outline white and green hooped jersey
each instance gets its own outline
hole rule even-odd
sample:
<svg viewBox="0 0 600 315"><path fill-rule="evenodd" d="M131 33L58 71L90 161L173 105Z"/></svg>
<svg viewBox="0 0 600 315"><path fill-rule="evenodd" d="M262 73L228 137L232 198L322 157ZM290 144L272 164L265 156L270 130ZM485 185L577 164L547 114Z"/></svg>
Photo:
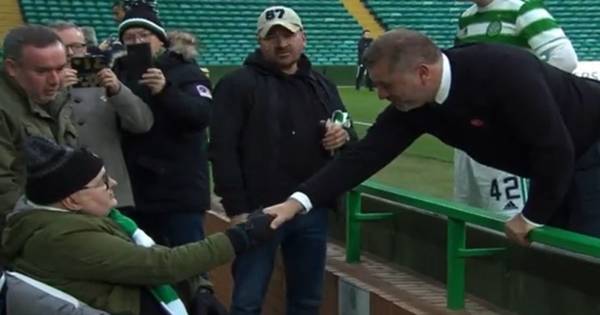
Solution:
<svg viewBox="0 0 600 315"><path fill-rule="evenodd" d="M459 18L459 29L455 39L456 44L473 43L502 43L522 47L530 50L543 60L559 68L570 72L575 69L577 62L577 56L570 42L563 31L551 15L542 5L541 0L495 0L483 8L475 4L465 11ZM527 201L528 184L526 180L509 173L494 169L481 164L475 161L462 151L456 149L454 161L454 197L456 201L472 206L502 213L509 216L519 213Z"/></svg>
<svg viewBox="0 0 600 315"><path fill-rule="evenodd" d="M564 45L564 41L569 42L565 34L552 16L543 6L542 1L538 0L523 1L519 0L495 0L485 7L479 7L475 4L465 11L459 18L459 28L456 38L456 44L489 42L509 44L531 49L540 59L548 61L552 50L560 45Z"/></svg>

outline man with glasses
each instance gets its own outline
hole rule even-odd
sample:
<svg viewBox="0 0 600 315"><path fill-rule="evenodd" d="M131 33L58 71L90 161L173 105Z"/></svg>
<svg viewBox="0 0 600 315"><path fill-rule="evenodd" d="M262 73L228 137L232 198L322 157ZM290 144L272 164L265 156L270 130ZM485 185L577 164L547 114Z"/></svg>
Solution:
<svg viewBox="0 0 600 315"><path fill-rule="evenodd" d="M211 152L216 194L222 197L222 203L233 224L243 221L257 207L283 201L292 193L295 187L333 159L331 153L343 147L353 134L352 130L327 120L334 112L346 111L334 84L312 69L310 62L304 53L306 39L301 20L295 11L287 7L276 6L268 8L259 16L257 28L258 49L247 57L242 68L224 77L216 88L214 112L211 127ZM233 267L234 289L230 313L234 315L259 315L272 270L277 250L281 244L286 273L287 297L287 315L317 314L321 301L326 249L328 209L336 205L334 199L316 205L319 209L304 216L299 216L277 232L275 239L252 251L236 257Z"/></svg>
<svg viewBox="0 0 600 315"><path fill-rule="evenodd" d="M61 84L61 73L67 65L67 54L59 36L47 27L30 25L13 28L6 36L3 44L5 56L4 63L0 70L0 225L4 225L5 213L12 209L18 198L22 195L25 183L25 166L21 151L22 143L27 136L36 135L42 136L61 144L76 145L76 129L71 120L71 112L70 99Z"/></svg>
<svg viewBox="0 0 600 315"><path fill-rule="evenodd" d="M153 116L149 106L137 96L127 87L121 83L113 71L107 67L102 69L95 74L99 87L76 87L80 80L76 69L72 68L71 62L72 58L93 58L87 54L83 32L76 24L65 22L57 22L49 25L62 40L67 50L67 57L69 65L63 72L63 84L69 88L70 96L73 100L73 116L78 132L80 145L85 146L103 158L107 170L119 184L115 189L115 193L119 202L118 207L123 210L134 207L134 201L128 172L121 147L122 130L136 134L147 132L153 125ZM94 58L104 58L101 56L94 56Z"/></svg>
<svg viewBox="0 0 600 315"><path fill-rule="evenodd" d="M169 45L166 33L151 2L138 1L131 6L119 27L119 38L125 45L148 44L152 58L152 64L143 74L132 70L130 62L118 62L115 68L118 76L125 85L131 89L149 105L154 115L154 124L151 130L144 134L125 133L123 140L123 148L131 178L136 207L134 211L128 213L151 236L160 244L175 246L203 239L202 218L204 211L210 208L208 164L206 149L207 143L207 131L212 103L211 84L193 60L187 60L177 53L166 49Z"/></svg>

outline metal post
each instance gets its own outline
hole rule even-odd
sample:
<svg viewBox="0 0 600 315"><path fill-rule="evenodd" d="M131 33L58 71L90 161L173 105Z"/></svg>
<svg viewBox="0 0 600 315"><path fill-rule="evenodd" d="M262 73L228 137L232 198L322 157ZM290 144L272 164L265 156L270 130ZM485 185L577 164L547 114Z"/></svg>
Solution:
<svg viewBox="0 0 600 315"><path fill-rule="evenodd" d="M448 218L447 235L447 308L453 310L460 310L464 309L465 299L465 258L460 255L460 251L466 248L466 235L465 222L458 219Z"/></svg>
<svg viewBox="0 0 600 315"><path fill-rule="evenodd" d="M357 218L361 211L361 193L354 191L350 191L346 196L347 207L346 218L346 262L351 263L360 263L361 238L361 224Z"/></svg>

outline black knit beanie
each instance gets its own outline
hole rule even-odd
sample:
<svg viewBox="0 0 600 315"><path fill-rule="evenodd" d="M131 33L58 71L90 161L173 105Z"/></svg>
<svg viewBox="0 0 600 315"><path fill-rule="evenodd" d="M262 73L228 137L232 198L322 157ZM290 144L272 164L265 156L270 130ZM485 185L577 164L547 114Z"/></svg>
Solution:
<svg viewBox="0 0 600 315"><path fill-rule="evenodd" d="M43 137L32 136L26 139L24 147L24 153L26 162L27 174L25 193L27 199L37 204L46 205L60 201L81 189L98 175L103 166L103 161L98 157L85 149L75 149L65 146L61 146Z"/></svg>
<svg viewBox="0 0 600 315"><path fill-rule="evenodd" d="M166 48L169 43L166 32L158 16L158 12L156 9L156 3L152 0L136 0L127 2L127 10L124 18L119 27L119 38L123 43L123 35L126 30L130 28L137 27L143 28L148 30L158 37L164 44Z"/></svg>

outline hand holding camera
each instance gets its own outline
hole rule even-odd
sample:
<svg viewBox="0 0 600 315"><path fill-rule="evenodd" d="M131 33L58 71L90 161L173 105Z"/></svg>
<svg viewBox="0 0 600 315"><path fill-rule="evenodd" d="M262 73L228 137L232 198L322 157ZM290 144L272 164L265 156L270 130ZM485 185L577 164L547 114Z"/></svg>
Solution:
<svg viewBox="0 0 600 315"><path fill-rule="evenodd" d="M161 92L164 88L166 84L166 80L164 75L160 69L153 67L152 53L150 45L147 43L141 43L137 44L126 45L127 53L124 60L127 66L127 75L129 80L137 80L138 83L149 88L152 95L155 95Z"/></svg>
<svg viewBox="0 0 600 315"><path fill-rule="evenodd" d="M349 136L347 132L343 127L342 124L336 123L328 119L325 123L325 134L322 140L322 142L324 149L332 152L337 149L343 146L349 140Z"/></svg>
<svg viewBox="0 0 600 315"><path fill-rule="evenodd" d="M143 75L142 73L142 78L139 83L146 86L150 89L152 95L155 95L161 92L164 88L166 84L166 79L164 75L160 69L156 68L149 68Z"/></svg>
<svg viewBox="0 0 600 315"><path fill-rule="evenodd" d="M64 87L70 87L76 85L79 81L77 70L70 68L64 68L61 74L62 76L61 80L63 88Z"/></svg>
<svg viewBox="0 0 600 315"><path fill-rule="evenodd" d="M321 126L323 130L323 135L322 144L325 150L329 151L331 155L335 155L335 150L340 148L350 140L350 136L346 129L351 127L351 122L350 117L348 113L340 110L335 110L332 114L330 119L320 122Z"/></svg>
<svg viewBox="0 0 600 315"><path fill-rule="evenodd" d="M106 68L101 70L97 73L97 77L99 82L99 85L105 88L108 96L114 96L119 92L121 87L121 83L114 72L110 68Z"/></svg>

